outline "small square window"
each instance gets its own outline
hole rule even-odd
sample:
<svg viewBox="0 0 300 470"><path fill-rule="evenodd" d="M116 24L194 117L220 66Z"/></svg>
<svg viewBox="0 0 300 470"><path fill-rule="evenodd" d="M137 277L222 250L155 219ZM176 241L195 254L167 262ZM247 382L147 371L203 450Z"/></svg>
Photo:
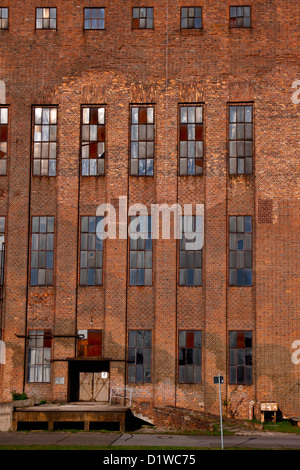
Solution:
<svg viewBox="0 0 300 470"><path fill-rule="evenodd" d="M201 29L202 27L202 7L182 7L181 10L181 29Z"/></svg>
<svg viewBox="0 0 300 470"><path fill-rule="evenodd" d="M247 28L251 26L251 7L249 6L231 6L230 9L229 20L229 24L231 28Z"/></svg>
<svg viewBox="0 0 300 470"><path fill-rule="evenodd" d="M132 25L133 29L153 29L153 7L136 7L132 9L132 15L133 23Z"/></svg>
<svg viewBox="0 0 300 470"><path fill-rule="evenodd" d="M105 28L105 9L103 8L85 8L84 11L84 29L87 30L104 30Z"/></svg>
<svg viewBox="0 0 300 470"><path fill-rule="evenodd" d="M36 29L56 29L57 22L56 13L56 8L36 8Z"/></svg>

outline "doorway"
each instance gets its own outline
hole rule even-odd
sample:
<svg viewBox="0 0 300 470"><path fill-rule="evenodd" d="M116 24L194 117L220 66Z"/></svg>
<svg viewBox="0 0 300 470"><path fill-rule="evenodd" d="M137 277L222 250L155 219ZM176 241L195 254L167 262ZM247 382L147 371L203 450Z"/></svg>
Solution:
<svg viewBox="0 0 300 470"><path fill-rule="evenodd" d="M108 402L109 398L109 376L108 372L102 372L80 372L79 381L80 381L79 388L79 401L87 401L104 402Z"/></svg>
<svg viewBox="0 0 300 470"><path fill-rule="evenodd" d="M109 360L97 360L75 359L73 360L69 360L69 377L68 400L72 402L82 401L83 402L97 402L108 403L110 390L109 387Z"/></svg>

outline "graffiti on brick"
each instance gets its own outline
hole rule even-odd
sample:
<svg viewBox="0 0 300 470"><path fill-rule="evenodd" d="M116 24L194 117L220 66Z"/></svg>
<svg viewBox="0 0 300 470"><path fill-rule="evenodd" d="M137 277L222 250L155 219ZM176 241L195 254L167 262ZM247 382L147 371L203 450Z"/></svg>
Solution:
<svg viewBox="0 0 300 470"><path fill-rule="evenodd" d="M5 345L4 341L0 340L0 364L5 364Z"/></svg>
<svg viewBox="0 0 300 470"><path fill-rule="evenodd" d="M297 350L293 352L292 356L292 360L293 364L297 365L300 364L300 340L295 340L292 344L292 349L296 349Z"/></svg>
<svg viewBox="0 0 300 470"><path fill-rule="evenodd" d="M292 94L292 100L293 104L300 104L300 80L295 80L292 85L292 88L297 90Z"/></svg>
<svg viewBox="0 0 300 470"><path fill-rule="evenodd" d="M204 204L184 204L183 207L179 204L167 205L169 204L151 204L150 211L144 204L138 203L127 207L127 197L122 195L119 199L119 213L117 218L116 204L113 205L108 203L102 204L97 207L96 216L100 218L97 224L97 235L99 239L117 239L117 225L118 227L118 239L125 239L129 236L130 239L135 240L141 238L147 239L149 232L151 233L151 238L155 240L160 238L166 240L171 239L180 240L184 237L188 245L188 250L202 250L204 242ZM171 229L173 219L173 233Z"/></svg>

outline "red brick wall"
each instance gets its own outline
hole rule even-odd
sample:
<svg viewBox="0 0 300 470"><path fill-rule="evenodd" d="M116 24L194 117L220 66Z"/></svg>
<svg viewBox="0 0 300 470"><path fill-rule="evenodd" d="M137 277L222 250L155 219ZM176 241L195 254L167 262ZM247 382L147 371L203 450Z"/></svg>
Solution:
<svg viewBox="0 0 300 470"><path fill-rule="evenodd" d="M9 7L9 31L1 31L1 78L6 84L10 118L8 175L0 178L0 215L6 215L5 301L3 319L7 361L0 369L1 400L9 399L11 390L59 401L67 399L67 362L52 363L52 384L27 384L24 378L24 338L15 338L33 328L50 328L56 334L74 334L80 329L97 328L103 330L103 355L111 358L111 386L124 386L128 329L153 329L152 384L133 385L137 402L158 406L177 406L218 414L218 390L212 377L220 372L225 378L221 398L229 400L235 417L248 416L249 401L276 400L285 415L299 414L300 365L292 364L292 342L300 338L299 315L299 184L299 106L292 103L292 84L297 76L299 11L297 0L247 1L252 7L252 29L228 29L229 1L182 0L177 2L104 0L100 5L106 8L105 31L83 31L83 7L100 6L98 1L69 0L67 10L63 0L41 1L38 5L33 1L9 0L2 4ZM178 251L176 241L158 240L153 244L153 287L128 287L128 245L126 240L110 240L105 243L103 287L78 287L78 218L82 215L94 215L98 204L117 200L119 196L128 196L128 204L201 203L205 204L205 245L203 253L203 286L198 288L179 287L177 283ZM253 102L255 137L254 175L250 177L228 177L227 166L228 102ZM30 177L31 135L31 105L58 105L58 159L56 179ZM105 104L107 108L106 137L106 177L81 178L79 168L80 110L81 104ZM129 106L133 104L155 104L156 148L154 178L129 177ZM178 177L178 103L204 103L204 177ZM46 288L28 287L29 220L32 215L55 215L55 286ZM228 288L228 215L252 215L254 224L253 288ZM252 329L254 338L254 383L250 386L228 386L228 333L230 329ZM201 329L203 333L203 383L199 385L177 385L177 335L178 329ZM57 6L57 31L34 31L34 11L37 6ZM180 6L203 6L203 27L202 31L180 30ZM132 6L154 6L154 31L131 30L131 10ZM75 339L54 338L52 354L54 359L74 357ZM54 378L63 376L66 384L54 385Z"/></svg>

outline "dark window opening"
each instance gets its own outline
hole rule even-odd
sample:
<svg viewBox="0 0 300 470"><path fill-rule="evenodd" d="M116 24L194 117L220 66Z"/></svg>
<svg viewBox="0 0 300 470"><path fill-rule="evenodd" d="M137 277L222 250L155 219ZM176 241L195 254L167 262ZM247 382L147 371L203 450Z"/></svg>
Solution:
<svg viewBox="0 0 300 470"><path fill-rule="evenodd" d="M252 369L253 365L252 356L252 331L229 331L229 384L252 384Z"/></svg>
<svg viewBox="0 0 300 470"><path fill-rule="evenodd" d="M178 368L178 383L201 383L202 379L202 331L179 331Z"/></svg>
<svg viewBox="0 0 300 470"><path fill-rule="evenodd" d="M152 334L151 330L130 330L128 334L128 382L137 383L151 383L151 365L152 343Z"/></svg>

